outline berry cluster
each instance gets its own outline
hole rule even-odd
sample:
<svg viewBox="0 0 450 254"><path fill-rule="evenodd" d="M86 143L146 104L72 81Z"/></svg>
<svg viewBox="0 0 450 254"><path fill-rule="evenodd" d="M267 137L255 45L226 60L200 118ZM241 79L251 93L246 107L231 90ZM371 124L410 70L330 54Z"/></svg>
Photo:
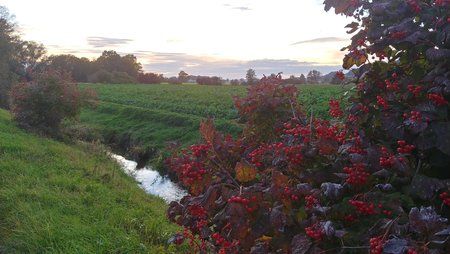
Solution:
<svg viewBox="0 0 450 254"><path fill-rule="evenodd" d="M333 140L339 142L340 144L343 140L344 135L345 137L345 132L342 131L338 126L330 124L328 121L317 121L313 124L315 124L316 133L318 138L323 139Z"/></svg>
<svg viewBox="0 0 450 254"><path fill-rule="evenodd" d="M441 94L437 94L433 93L432 94L428 94L428 99L429 99L434 102L437 106L443 106L448 104L448 102Z"/></svg>
<svg viewBox="0 0 450 254"><path fill-rule="evenodd" d="M289 198L293 201L298 201L299 199L299 197L297 195L293 194L293 193L289 187L285 187L284 190L284 194L283 192L284 196L285 196Z"/></svg>
<svg viewBox="0 0 450 254"><path fill-rule="evenodd" d="M254 150L248 155L252 164L253 164L257 167L261 167L265 164L263 162L264 156L267 152L267 146L263 145L260 146L260 147Z"/></svg>
<svg viewBox="0 0 450 254"><path fill-rule="evenodd" d="M341 109L339 101L335 100L330 100L329 103L330 108L329 111L330 116L334 117L335 118L341 117L343 115L343 111Z"/></svg>
<svg viewBox="0 0 450 254"><path fill-rule="evenodd" d="M303 157L300 145L296 145L294 146L284 147L284 152L288 161L291 165L296 166L300 165L303 159Z"/></svg>
<svg viewBox="0 0 450 254"><path fill-rule="evenodd" d="M388 90L394 91L398 91L399 89L398 81L391 82L390 80L385 80L386 88ZM395 76L397 75L394 72Z"/></svg>
<svg viewBox="0 0 450 254"><path fill-rule="evenodd" d="M320 224L317 223L309 227L306 227L305 230L306 234L311 238L315 240L321 240L324 236L324 231Z"/></svg>
<svg viewBox="0 0 450 254"><path fill-rule="evenodd" d="M358 104L358 110L363 112L365 113L369 113L369 108L366 106L362 104Z"/></svg>
<svg viewBox="0 0 450 254"><path fill-rule="evenodd" d="M198 205L191 205L193 206L189 206L188 210L190 215L191 215L198 218L206 218L207 214L206 210L202 207Z"/></svg>
<svg viewBox="0 0 450 254"><path fill-rule="evenodd" d="M359 164L355 164L351 167L344 167L343 171L348 175L346 182L351 185L363 185L367 183L367 180L370 175L369 173L365 171L365 167L364 164L358 163Z"/></svg>
<svg viewBox="0 0 450 254"><path fill-rule="evenodd" d="M239 245L239 243L238 241L232 242L226 240L223 236L218 233L213 233L211 236L211 237L218 246L222 246L221 247L218 252L219 254L223 254L227 253L227 249L229 252L230 250L231 249Z"/></svg>
<svg viewBox="0 0 450 254"><path fill-rule="evenodd" d="M446 192L444 192L439 195L439 196L441 200L442 200L445 205L450 206L450 195Z"/></svg>
<svg viewBox="0 0 450 254"><path fill-rule="evenodd" d="M306 205L306 207L310 209L314 207L315 205L319 204L319 200L314 196L313 195L309 195L305 197Z"/></svg>
<svg viewBox="0 0 450 254"><path fill-rule="evenodd" d="M284 134L293 136L296 138L302 137L304 142L307 143L310 141L311 128L308 127L303 125L297 124L294 126L290 123L285 123L284 126Z"/></svg>
<svg viewBox="0 0 450 254"><path fill-rule="evenodd" d="M389 106L387 102L384 98L379 95L377 95L377 104L383 108L383 109L387 109Z"/></svg>
<svg viewBox="0 0 450 254"><path fill-rule="evenodd" d="M364 215L372 215L377 214L377 211L375 209L376 207L374 203L367 203L362 201L351 199L353 200L349 200L349 204L353 206L358 212Z"/></svg>
<svg viewBox="0 0 450 254"><path fill-rule="evenodd" d="M395 159L396 157L391 154L386 147L382 146L381 149L382 156L381 156L379 161L380 165L381 166L385 168L389 168L393 166L395 161Z"/></svg>
<svg viewBox="0 0 450 254"><path fill-rule="evenodd" d="M411 153L415 148L415 146L413 145L408 145L405 140L400 140L396 143L400 146L397 148L397 152L401 154L411 154Z"/></svg>
<svg viewBox="0 0 450 254"><path fill-rule="evenodd" d="M407 90L408 88L408 91L412 93L415 97L419 97L422 90L422 87L420 86L408 85Z"/></svg>
<svg viewBox="0 0 450 254"><path fill-rule="evenodd" d="M375 237L370 239L370 254L382 254L383 250L384 241L382 237L380 235L379 237Z"/></svg>
<svg viewBox="0 0 450 254"><path fill-rule="evenodd" d="M422 120L422 116L421 112L417 111L411 111L409 115L409 117L407 113L406 112L403 116L406 118L410 118L408 119L412 121L413 122L421 122Z"/></svg>
<svg viewBox="0 0 450 254"><path fill-rule="evenodd" d="M256 206L252 207L250 205L251 202L255 202L256 201L256 197L255 196L251 197L251 199L250 200L246 198L238 196L233 196L227 200L229 201L227 202L232 203L236 203L241 204L246 208L247 212L251 213L255 211L257 208Z"/></svg>
<svg viewBox="0 0 450 254"><path fill-rule="evenodd" d="M207 155L208 151L210 148L210 146L206 144L200 144L198 145L194 145L190 146L190 150L191 150L194 157L199 158L203 156Z"/></svg>
<svg viewBox="0 0 450 254"><path fill-rule="evenodd" d="M181 165L180 170L180 180L185 184L189 186L190 185L197 181L202 181L203 177L207 172L202 163L194 161L190 161Z"/></svg>
<svg viewBox="0 0 450 254"><path fill-rule="evenodd" d="M376 205L372 202L369 203L361 201L354 199L350 200L349 199L349 204L353 206L360 214L365 215L373 215L382 213L383 214L387 216L391 216L393 212L382 208L383 206L381 203L377 205Z"/></svg>

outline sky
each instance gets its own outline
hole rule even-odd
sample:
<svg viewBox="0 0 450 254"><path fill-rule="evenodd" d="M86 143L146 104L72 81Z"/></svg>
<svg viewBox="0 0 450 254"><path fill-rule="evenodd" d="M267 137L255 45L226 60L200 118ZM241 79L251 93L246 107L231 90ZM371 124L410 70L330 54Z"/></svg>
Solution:
<svg viewBox="0 0 450 254"><path fill-rule="evenodd" d="M114 50L122 54L134 53L142 64L145 71L161 73L171 77L182 70L194 75L216 75L228 78L243 78L247 69L254 68L258 75L282 72L286 75L306 73L313 68L326 73L340 68L343 54L340 49L349 43L349 37L346 33L344 27L350 21L332 12L326 13L320 0L125 0L0 0L0 4L8 8L19 25L23 38L43 43L47 48L49 54L70 54L92 58L98 57L103 50Z"/></svg>

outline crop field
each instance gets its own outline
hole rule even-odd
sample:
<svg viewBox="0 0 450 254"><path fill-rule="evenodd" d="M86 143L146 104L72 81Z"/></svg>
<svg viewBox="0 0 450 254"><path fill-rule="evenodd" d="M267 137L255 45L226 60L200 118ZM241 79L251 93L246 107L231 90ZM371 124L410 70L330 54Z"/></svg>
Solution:
<svg viewBox="0 0 450 254"><path fill-rule="evenodd" d="M204 86L191 84L175 85L162 84L156 85L143 85L81 84L82 88L94 88L99 95L100 103L96 109L84 109L80 118L82 123L100 132L107 142L112 140L116 143L130 143L150 147L163 148L168 141L177 141L183 144L189 144L195 142L198 138L198 127L201 120L210 117L214 118L219 129L226 133L237 134L240 129L237 119L237 113L233 105L233 96L244 96L246 92L246 87L240 86ZM304 106L305 113L313 111L315 115L327 116L329 98L339 99L350 88L333 85L304 85L299 87L300 92L299 100Z"/></svg>

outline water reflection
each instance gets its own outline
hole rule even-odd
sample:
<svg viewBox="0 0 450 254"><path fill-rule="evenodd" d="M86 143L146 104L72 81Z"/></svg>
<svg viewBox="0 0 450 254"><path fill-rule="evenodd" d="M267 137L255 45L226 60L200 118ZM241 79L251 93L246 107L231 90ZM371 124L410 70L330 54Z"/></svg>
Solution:
<svg viewBox="0 0 450 254"><path fill-rule="evenodd" d="M167 178L162 176L156 171L148 167L145 167L141 169L136 169L137 163L133 161L127 159L122 156L114 154L111 154L111 157L118 162L124 171L129 175L135 178L141 187L148 193L163 198L168 204L172 201L179 201L182 197L186 195L186 192L177 185Z"/></svg>

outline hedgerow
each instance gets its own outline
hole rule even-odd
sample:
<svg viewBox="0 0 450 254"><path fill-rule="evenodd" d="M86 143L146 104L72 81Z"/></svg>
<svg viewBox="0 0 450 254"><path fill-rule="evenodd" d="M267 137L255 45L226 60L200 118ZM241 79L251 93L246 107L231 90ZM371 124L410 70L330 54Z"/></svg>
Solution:
<svg viewBox="0 0 450 254"><path fill-rule="evenodd" d="M325 9L354 18L353 22L347 26L353 35L343 66L347 69L357 66L356 92L349 100L348 108L342 108L337 100L330 101L330 121L323 120L303 111L296 101L297 91L295 87L281 85L281 78L264 78L256 86L249 88L248 96L236 100L236 107L246 125L241 137L234 139L217 131L211 120L203 122L200 129L204 142L174 154L167 163L190 193L179 202L172 202L168 211L169 218L185 228L184 232L174 236L173 241L178 244L188 239L196 252L243 253L450 253L450 228L448 224L450 197L450 140L449 105L450 81L450 2L446 0L325 0Z"/></svg>

